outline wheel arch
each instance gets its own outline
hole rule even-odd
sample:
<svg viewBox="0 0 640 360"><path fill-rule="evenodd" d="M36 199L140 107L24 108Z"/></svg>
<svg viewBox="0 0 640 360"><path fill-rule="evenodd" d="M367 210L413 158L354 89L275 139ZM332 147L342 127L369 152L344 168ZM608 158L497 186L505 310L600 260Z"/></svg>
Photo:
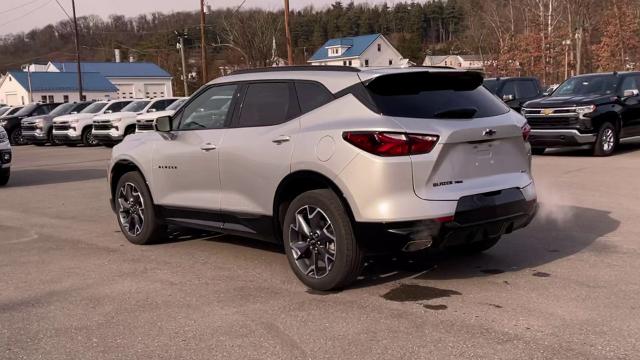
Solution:
<svg viewBox="0 0 640 360"><path fill-rule="evenodd" d="M351 208L344 193L336 183L326 176L318 172L311 170L299 170L289 174L281 181L276 190L273 202L273 219L274 233L279 241L281 240L282 224L289 205L294 198L307 191L319 189L330 189L336 193L344 206L352 222L354 221L353 213Z"/></svg>
<svg viewBox="0 0 640 360"><path fill-rule="evenodd" d="M147 185L148 187L148 181L141 167L133 161L129 159L121 159L116 161L109 171L109 177L110 193L112 202L115 197L115 193L118 182L123 175L129 172L137 171L142 177ZM149 192L151 196L151 192L149 188Z"/></svg>
<svg viewBox="0 0 640 360"><path fill-rule="evenodd" d="M607 111L607 112L600 114L592 120L592 124L594 129L598 129L606 122L612 122L618 132L620 132L622 125L622 121L619 113L615 111Z"/></svg>

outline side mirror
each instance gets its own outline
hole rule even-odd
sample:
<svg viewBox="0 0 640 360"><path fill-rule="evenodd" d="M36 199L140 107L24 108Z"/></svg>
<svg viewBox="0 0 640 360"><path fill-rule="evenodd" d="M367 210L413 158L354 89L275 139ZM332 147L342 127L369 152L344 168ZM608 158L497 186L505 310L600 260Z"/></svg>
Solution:
<svg viewBox="0 0 640 360"><path fill-rule="evenodd" d="M111 110L107 110L103 113L108 114L110 114L114 112Z"/></svg>
<svg viewBox="0 0 640 360"><path fill-rule="evenodd" d="M164 116L157 118L154 123L154 127L156 131L161 132L170 132L171 130L171 117L169 116Z"/></svg>
<svg viewBox="0 0 640 360"><path fill-rule="evenodd" d="M639 95L640 95L640 91L637 89L633 89L629 90L625 90L623 95L625 98L630 97L635 97Z"/></svg>
<svg viewBox="0 0 640 360"><path fill-rule="evenodd" d="M542 96L546 97L550 95L552 93L550 92L546 92L546 91L542 93Z"/></svg>
<svg viewBox="0 0 640 360"><path fill-rule="evenodd" d="M506 94L502 96L502 100L506 102L511 101L513 101L515 98L515 96L511 94Z"/></svg>
<svg viewBox="0 0 640 360"><path fill-rule="evenodd" d="M151 113L158 111L156 110L158 109L153 108L150 109L146 112Z"/></svg>

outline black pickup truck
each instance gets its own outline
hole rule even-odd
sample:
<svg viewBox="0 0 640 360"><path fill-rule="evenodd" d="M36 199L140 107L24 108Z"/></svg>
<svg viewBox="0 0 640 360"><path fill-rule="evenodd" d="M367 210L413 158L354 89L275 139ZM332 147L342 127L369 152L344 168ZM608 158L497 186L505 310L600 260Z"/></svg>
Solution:
<svg viewBox="0 0 640 360"><path fill-rule="evenodd" d="M616 72L580 75L570 78L560 85L550 96L527 102L523 107L522 112L532 129L529 139L534 154L541 154L548 148L579 146L591 146L595 156L608 156L614 152L621 139L640 136L640 72Z"/></svg>
<svg viewBox="0 0 640 360"><path fill-rule="evenodd" d="M484 87L504 101L507 105L516 111L520 113L522 105L528 101L543 97L543 92L539 82L535 77L500 77L498 78L486 78L483 83Z"/></svg>
<svg viewBox="0 0 640 360"><path fill-rule="evenodd" d="M22 119L33 116L42 115L46 115L58 106L61 103L34 103L25 106L13 115L5 116L0 119L0 126L2 126L8 134L11 145L25 145L27 142L22 135L21 123Z"/></svg>

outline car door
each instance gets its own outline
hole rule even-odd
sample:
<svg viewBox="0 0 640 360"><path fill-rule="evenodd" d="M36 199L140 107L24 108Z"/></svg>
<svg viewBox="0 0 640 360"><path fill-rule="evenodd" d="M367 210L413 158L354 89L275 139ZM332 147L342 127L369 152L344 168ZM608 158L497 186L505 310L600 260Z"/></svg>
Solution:
<svg viewBox="0 0 640 360"><path fill-rule="evenodd" d="M619 91L623 107L621 114L622 124L621 137L625 137L640 136L640 93L637 92L640 90L640 75L631 75L623 77ZM628 90L634 90L638 95L624 97L624 92Z"/></svg>
<svg viewBox="0 0 640 360"><path fill-rule="evenodd" d="M189 223L195 226L218 227L223 225L219 214L220 200L219 148L225 135L232 111L234 100L238 95L239 86L234 84L207 87L194 96L173 119L173 131L169 133L155 133L160 139L155 142L152 158L153 171L152 184L154 201L165 209L167 218Z"/></svg>
<svg viewBox="0 0 640 360"><path fill-rule="evenodd" d="M270 216L273 212L273 201L276 190L281 180L289 173L295 136L299 128L299 122L295 118L301 113L296 97L294 83L289 81L266 81L248 83L243 86L241 105L238 107L230 128L227 132L220 148L220 174L222 190L221 208L225 215L225 229L243 231L246 235L258 238L270 238L265 233L271 230Z"/></svg>

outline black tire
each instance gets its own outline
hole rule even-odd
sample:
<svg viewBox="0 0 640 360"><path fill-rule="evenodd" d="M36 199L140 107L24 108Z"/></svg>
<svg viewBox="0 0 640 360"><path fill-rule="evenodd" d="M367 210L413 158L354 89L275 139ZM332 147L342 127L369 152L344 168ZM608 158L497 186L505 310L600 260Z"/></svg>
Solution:
<svg viewBox="0 0 640 360"><path fill-rule="evenodd" d="M336 194L328 189L320 189L302 193L293 200L288 208L282 225L285 251L290 265L294 273L305 285L314 290L325 291L339 289L345 287L356 280L364 265L364 256L355 236L350 218L344 206ZM334 260L331 266L325 266L322 276L315 276L307 275L301 268L296 259L292 247L292 242L309 244L314 240L299 233L304 240L297 242L298 237L295 227L301 228L298 224L296 214L311 208L321 210L321 214L313 210L319 217L312 220L310 216L307 220L313 228L313 222L322 218L330 222L331 228L323 227L327 232L316 231L323 225L319 225L317 230L312 228L318 242L308 247L305 251L308 255L303 258L301 262L308 261L312 262L314 257L326 253L327 249L334 248ZM333 239L327 237L326 233L332 233ZM325 242L322 246L320 241L330 241L332 245ZM314 265L314 274L319 275L316 267ZM316 266L324 262L315 261Z"/></svg>
<svg viewBox="0 0 640 360"><path fill-rule="evenodd" d="M10 178L10 168L6 168L4 169L0 169L0 186L3 186L7 184Z"/></svg>
<svg viewBox="0 0 640 360"><path fill-rule="evenodd" d="M460 254L471 255L481 253L488 250L496 245L499 241L501 237L495 237L491 238L487 238L483 240L469 244L459 245L452 248L453 251Z"/></svg>
<svg viewBox="0 0 640 360"><path fill-rule="evenodd" d="M609 156L613 154L619 142L619 137L617 129L615 125L610 122L604 122L601 126L598 132L596 142L594 146L593 155L602 157L603 156Z"/></svg>
<svg viewBox="0 0 640 360"><path fill-rule="evenodd" d="M33 145L40 147L42 147L46 145L46 143L40 142L34 142Z"/></svg>
<svg viewBox="0 0 640 360"><path fill-rule="evenodd" d="M541 147L533 147L531 150L532 155L543 155L545 153L546 149L547 148Z"/></svg>
<svg viewBox="0 0 640 360"><path fill-rule="evenodd" d="M93 127L89 126L83 130L82 135L82 143L87 147L91 147L99 145L99 143L92 135L92 128Z"/></svg>
<svg viewBox="0 0 640 360"><path fill-rule="evenodd" d="M14 146L22 145L26 145L23 137L22 136L22 132L21 128L17 128L13 130L7 135L9 136L10 144Z"/></svg>
<svg viewBox="0 0 640 360"><path fill-rule="evenodd" d="M73 143L67 143L63 145L66 145L64 146L71 147L75 147L79 144Z"/></svg>
<svg viewBox="0 0 640 360"><path fill-rule="evenodd" d="M159 242L165 239L167 234L166 226L157 218L150 192L141 174L137 172L128 172L119 179L114 195L114 199L118 224L122 232L129 242L139 245L145 245ZM140 232L136 234L136 231L130 232L123 222L127 212L120 203L119 198L121 192L127 193L124 187L131 183L137 189L142 201L143 206L141 214L143 219Z"/></svg>

